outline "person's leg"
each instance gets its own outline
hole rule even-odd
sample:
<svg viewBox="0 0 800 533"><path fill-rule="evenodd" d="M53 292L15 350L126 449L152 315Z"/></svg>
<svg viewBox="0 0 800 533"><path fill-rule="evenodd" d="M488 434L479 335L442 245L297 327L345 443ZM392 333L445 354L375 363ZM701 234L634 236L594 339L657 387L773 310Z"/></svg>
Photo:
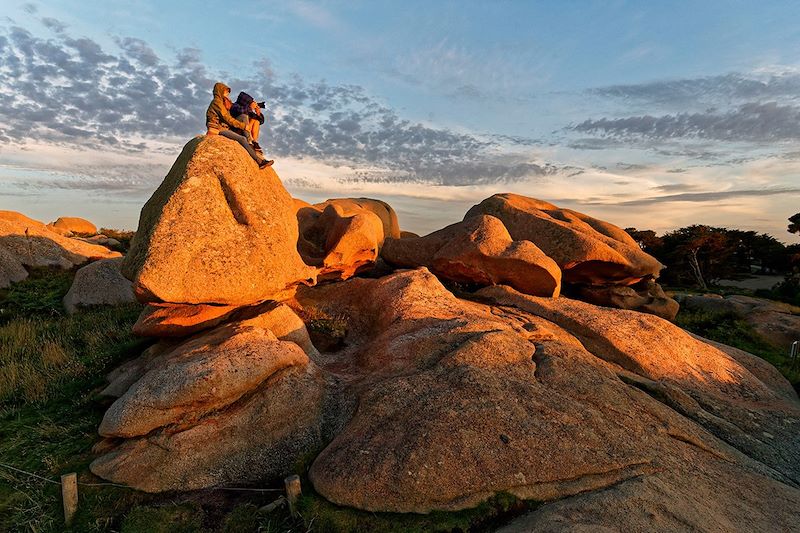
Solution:
<svg viewBox="0 0 800 533"><path fill-rule="evenodd" d="M250 117L246 114L241 114L234 118L248 125L244 131L244 135L248 142L252 143L254 139L251 136L249 129L249 124L251 121Z"/></svg>
<svg viewBox="0 0 800 533"><path fill-rule="evenodd" d="M253 140L254 141L258 141L260 130L260 124L258 120L253 119L252 118L250 122L251 128L251 136Z"/></svg>
<svg viewBox="0 0 800 533"><path fill-rule="evenodd" d="M219 135L236 141L240 144L246 149L248 153L255 161L260 163L263 159L263 157L259 156L245 136L236 133L230 130L225 129L220 131Z"/></svg>

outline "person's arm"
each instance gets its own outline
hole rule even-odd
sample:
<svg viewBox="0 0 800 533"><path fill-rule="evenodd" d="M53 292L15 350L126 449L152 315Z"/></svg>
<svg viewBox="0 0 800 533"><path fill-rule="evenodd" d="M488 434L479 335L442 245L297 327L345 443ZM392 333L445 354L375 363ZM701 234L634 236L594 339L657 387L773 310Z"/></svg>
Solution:
<svg viewBox="0 0 800 533"><path fill-rule="evenodd" d="M247 128L247 124L240 121L233 117L230 113L225 107L224 102L220 102L218 106L217 105L219 115L223 122L224 122L229 126L233 128L241 129L243 130Z"/></svg>
<svg viewBox="0 0 800 533"><path fill-rule="evenodd" d="M250 111L249 116L254 119L259 121L260 124L263 125L265 120L264 116L260 108L254 100L250 105Z"/></svg>

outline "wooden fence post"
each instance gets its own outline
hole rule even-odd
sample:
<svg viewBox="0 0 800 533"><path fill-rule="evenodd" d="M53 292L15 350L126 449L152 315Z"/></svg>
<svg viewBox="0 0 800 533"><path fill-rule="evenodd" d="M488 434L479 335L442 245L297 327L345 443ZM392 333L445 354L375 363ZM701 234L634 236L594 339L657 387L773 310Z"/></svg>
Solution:
<svg viewBox="0 0 800 533"><path fill-rule="evenodd" d="M286 496L289 506L290 512L293 517L297 516L297 502L301 494L301 486L300 477L297 475L292 475L285 478L284 482L285 484Z"/></svg>
<svg viewBox="0 0 800 533"><path fill-rule="evenodd" d="M77 476L76 473L70 473L61 476L61 486L65 524L67 527L71 526L75 515L77 511L78 501Z"/></svg>

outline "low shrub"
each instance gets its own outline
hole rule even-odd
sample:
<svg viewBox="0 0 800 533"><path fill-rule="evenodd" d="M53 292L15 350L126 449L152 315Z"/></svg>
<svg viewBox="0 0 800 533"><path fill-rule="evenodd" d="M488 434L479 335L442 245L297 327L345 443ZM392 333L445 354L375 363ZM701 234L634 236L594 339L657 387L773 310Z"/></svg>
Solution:
<svg viewBox="0 0 800 533"><path fill-rule="evenodd" d="M800 390L800 367L793 368L788 354L766 343L753 329L750 325L732 313L713 313L706 311L681 308L675 320L676 324L689 331L705 338L744 350L765 359L777 368L792 384L795 389Z"/></svg>

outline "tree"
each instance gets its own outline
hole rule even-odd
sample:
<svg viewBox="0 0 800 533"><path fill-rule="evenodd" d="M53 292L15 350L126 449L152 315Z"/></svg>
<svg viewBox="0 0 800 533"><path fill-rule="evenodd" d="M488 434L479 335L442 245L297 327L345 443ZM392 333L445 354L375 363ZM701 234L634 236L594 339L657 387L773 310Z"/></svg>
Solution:
<svg viewBox="0 0 800 533"><path fill-rule="evenodd" d="M800 234L800 212L788 218L790 222L787 231L791 233Z"/></svg>
<svg viewBox="0 0 800 533"><path fill-rule="evenodd" d="M736 251L737 244L728 234L728 230L701 225L692 225L666 234L663 238L664 246L663 256L668 266L668 275L673 283L681 284L688 281L692 282L703 289L707 289L708 285L732 275L736 269L732 257Z"/></svg>
<svg viewBox="0 0 800 533"><path fill-rule="evenodd" d="M779 272L783 273L789 268L786 250L786 246L775 238L767 234L759 234L754 231L720 229L725 232L735 245L734 259L737 272L750 274L752 266L757 266L762 274Z"/></svg>
<svg viewBox="0 0 800 533"><path fill-rule="evenodd" d="M663 246L663 239L657 236L654 230L638 230L635 228L625 228L625 230L637 243L642 250L647 253L657 257Z"/></svg>

